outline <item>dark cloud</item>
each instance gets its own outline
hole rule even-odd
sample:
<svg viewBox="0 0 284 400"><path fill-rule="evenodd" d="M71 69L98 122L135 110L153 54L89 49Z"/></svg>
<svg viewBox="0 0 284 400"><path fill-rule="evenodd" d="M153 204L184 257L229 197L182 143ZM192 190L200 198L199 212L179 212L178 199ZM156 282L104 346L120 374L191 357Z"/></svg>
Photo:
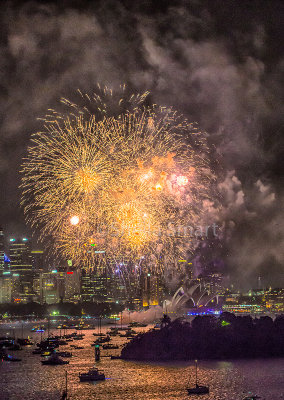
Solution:
<svg viewBox="0 0 284 400"><path fill-rule="evenodd" d="M281 1L197 1L138 1L59 2L30 2L24 3L10 1L2 4L0 56L1 70L1 153L2 195L1 220L8 231L25 229L19 205L18 183L21 159L25 154L30 133L40 129L41 125L36 118L45 114L48 108L57 108L60 97L72 98L77 88L91 94L97 83L115 88L125 82L132 91L150 91L152 102L173 106L192 120L197 121L206 132L219 163L211 163L218 171L219 187L224 197L222 210L217 214L215 205L210 205L225 230L222 251L216 246L214 258L224 258L227 269L238 272L234 275L251 281L260 273L268 279L270 270L273 277L281 275L283 237L280 205L283 198L281 175L281 140L283 136L283 83L282 22L284 7Z"/></svg>

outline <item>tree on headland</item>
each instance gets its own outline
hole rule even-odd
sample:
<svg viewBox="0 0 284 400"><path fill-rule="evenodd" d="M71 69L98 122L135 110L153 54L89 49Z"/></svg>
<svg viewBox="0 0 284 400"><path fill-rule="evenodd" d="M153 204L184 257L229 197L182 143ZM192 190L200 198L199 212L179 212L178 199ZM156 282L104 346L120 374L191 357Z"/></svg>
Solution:
<svg viewBox="0 0 284 400"><path fill-rule="evenodd" d="M163 324L160 330L151 330L134 338L123 349L121 355L123 359L148 360L178 360L201 359L222 359L245 358L268 357L284 357L284 316L277 317L274 321L269 317L252 318L251 316L237 316L228 313L224 313L218 318L211 316L198 316L191 322L182 321L178 319L167 325Z"/></svg>

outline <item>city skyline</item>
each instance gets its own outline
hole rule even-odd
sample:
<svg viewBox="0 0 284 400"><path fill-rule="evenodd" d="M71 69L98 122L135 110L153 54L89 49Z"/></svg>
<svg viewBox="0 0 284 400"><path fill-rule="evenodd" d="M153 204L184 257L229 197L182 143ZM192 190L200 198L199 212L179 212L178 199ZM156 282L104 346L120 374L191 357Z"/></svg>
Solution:
<svg viewBox="0 0 284 400"><path fill-rule="evenodd" d="M135 8L122 4L112 10L106 3L97 9L86 4L67 6L62 15L56 6L47 6L48 13L39 6L29 9L12 2L8 7L12 23L2 20L7 41L1 45L5 55L4 84L7 97L2 96L4 107L1 148L2 198L0 223L9 234L14 232L31 233L24 223L23 213L20 207L20 162L26 155L30 134L42 128L37 119L45 114L47 109L60 107L60 97L75 98L77 88L90 94L97 89L95 84L107 85L114 90L125 82L134 93L150 90L149 102L174 107L191 121L197 121L209 138L221 201L221 208L215 209L213 204L207 207L218 216L215 220L223 229L220 244L213 243L196 251L196 262L203 257L205 263L218 262L242 287L247 282L254 282L260 274L274 284L284 282L283 267L283 214L281 208L283 201L283 191L281 167L283 161L281 155L283 106L281 88L280 17L283 3L276 1L257 7L257 1L249 6L248 22L243 33L241 22L247 14L247 1L235 8L230 1L225 7L220 0L215 6L206 2L197 2L189 7L180 4L174 5L176 23L172 21L172 11L165 5L151 8L153 16L143 4ZM76 41L72 41L73 14L76 19ZM58 64L45 63L44 59L52 60L54 48ZM58 21L58 41L52 23L53 19ZM29 12L33 14L34 24L27 23ZM127 15L135 21L131 27L126 23ZM87 40L91 45L88 52L82 51ZM50 28L41 32L41 20ZM16 71L17 80L12 77L12 71ZM234 17L230 14L231 6L234 10ZM118 10L125 10L123 17ZM122 21L118 26L113 20ZM128 51L124 52L124 41Z"/></svg>

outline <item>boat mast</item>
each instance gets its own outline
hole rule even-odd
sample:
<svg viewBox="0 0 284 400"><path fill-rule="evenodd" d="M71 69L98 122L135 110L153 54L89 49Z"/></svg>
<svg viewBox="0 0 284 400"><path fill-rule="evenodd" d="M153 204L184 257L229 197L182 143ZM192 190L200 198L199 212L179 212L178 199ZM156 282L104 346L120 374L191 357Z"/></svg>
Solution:
<svg viewBox="0 0 284 400"><path fill-rule="evenodd" d="M197 360L195 360L196 372L195 370L196 374L195 372L196 382L196 388L197 386Z"/></svg>
<svg viewBox="0 0 284 400"><path fill-rule="evenodd" d="M65 372L65 386L66 398L67 400L67 369Z"/></svg>

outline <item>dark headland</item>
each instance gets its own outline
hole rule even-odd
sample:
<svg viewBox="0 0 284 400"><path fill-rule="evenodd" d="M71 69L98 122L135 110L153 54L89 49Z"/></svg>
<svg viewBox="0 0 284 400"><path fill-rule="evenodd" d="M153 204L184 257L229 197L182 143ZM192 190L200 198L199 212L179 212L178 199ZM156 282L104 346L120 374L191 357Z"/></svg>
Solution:
<svg viewBox="0 0 284 400"><path fill-rule="evenodd" d="M238 316L228 313L223 313L220 317L202 316L196 317L191 323L177 319L172 322L167 316L165 316L160 329L154 329L140 334L133 339L122 349L121 358L126 360L153 361L180 360L201 359L227 359L250 358L284 357L284 316L278 316L274 321L268 316L257 318L253 318L250 316Z"/></svg>

